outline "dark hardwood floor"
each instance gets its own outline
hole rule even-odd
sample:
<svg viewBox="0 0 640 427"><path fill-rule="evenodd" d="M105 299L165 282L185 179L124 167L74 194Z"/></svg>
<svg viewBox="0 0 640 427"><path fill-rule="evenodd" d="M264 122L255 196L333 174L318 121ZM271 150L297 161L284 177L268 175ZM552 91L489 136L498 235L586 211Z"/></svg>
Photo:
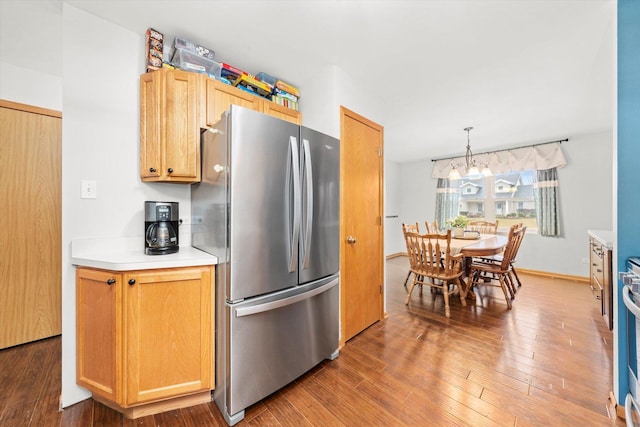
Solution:
<svg viewBox="0 0 640 427"><path fill-rule="evenodd" d="M416 290L408 307L404 303L406 291L402 284L408 268L407 257L387 260L387 319L372 326L348 342L335 361L323 363L290 385L248 409L245 418L238 426L565 426L624 426L623 420L615 419L613 407L607 402L612 386L612 334L605 326L588 286L563 280L553 280L522 274L523 287L519 291L512 310L508 310L500 289L487 287L477 291L481 298L463 308L458 298L451 299L451 319L445 319L442 296L431 294L427 288L421 297ZM59 412L61 343L60 336L0 351L0 426L226 426L214 403L131 420L90 399Z"/></svg>

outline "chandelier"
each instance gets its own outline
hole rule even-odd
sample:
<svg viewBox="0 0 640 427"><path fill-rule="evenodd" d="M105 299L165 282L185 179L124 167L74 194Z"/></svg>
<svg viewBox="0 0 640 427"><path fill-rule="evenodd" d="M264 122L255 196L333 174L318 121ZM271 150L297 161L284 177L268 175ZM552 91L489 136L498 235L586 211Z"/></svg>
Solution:
<svg viewBox="0 0 640 427"><path fill-rule="evenodd" d="M487 176L491 176L492 173L488 166L488 164L480 162L474 159L473 156L470 145L470 139L469 134L473 127L467 127L464 129L467 133L467 142L465 160L465 164L451 162L451 168L448 178L452 180L456 180L461 179L462 176L458 169L464 166L465 168L465 176L476 176L480 175Z"/></svg>

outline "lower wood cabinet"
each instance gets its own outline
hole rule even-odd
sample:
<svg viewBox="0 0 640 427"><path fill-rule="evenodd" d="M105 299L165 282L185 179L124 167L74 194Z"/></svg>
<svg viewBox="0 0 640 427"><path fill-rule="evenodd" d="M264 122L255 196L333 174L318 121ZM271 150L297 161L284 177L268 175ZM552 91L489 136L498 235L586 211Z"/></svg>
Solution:
<svg viewBox="0 0 640 427"><path fill-rule="evenodd" d="M607 247L594 238L590 238L590 287L595 297L599 302L601 314L609 329L613 329L613 293L612 270L612 250Z"/></svg>
<svg viewBox="0 0 640 427"><path fill-rule="evenodd" d="M94 399L122 412L128 419L205 402L211 400L210 391L213 387L213 275L211 266L117 272L79 267L76 273L77 370L76 383L92 391Z"/></svg>

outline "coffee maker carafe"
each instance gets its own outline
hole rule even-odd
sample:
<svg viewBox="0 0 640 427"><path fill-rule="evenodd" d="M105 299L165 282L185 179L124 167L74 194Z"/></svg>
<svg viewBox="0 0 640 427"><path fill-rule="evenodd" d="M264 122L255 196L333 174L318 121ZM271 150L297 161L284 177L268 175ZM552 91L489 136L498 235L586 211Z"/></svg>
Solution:
<svg viewBox="0 0 640 427"><path fill-rule="evenodd" d="M179 211L177 202L167 202L145 201L145 253L150 255L169 254L178 252L179 248L178 228L179 226Z"/></svg>

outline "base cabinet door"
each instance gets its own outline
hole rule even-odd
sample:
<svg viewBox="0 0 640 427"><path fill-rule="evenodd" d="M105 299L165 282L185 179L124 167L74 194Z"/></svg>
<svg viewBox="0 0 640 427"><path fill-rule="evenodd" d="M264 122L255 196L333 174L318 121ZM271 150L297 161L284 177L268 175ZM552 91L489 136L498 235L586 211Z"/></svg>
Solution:
<svg viewBox="0 0 640 427"><path fill-rule="evenodd" d="M115 402L122 401L121 371L122 351L119 338L122 334L121 295L122 275L114 272L82 268L78 268L76 272L76 350L77 354L76 369L76 380L78 384L88 389L93 393Z"/></svg>
<svg viewBox="0 0 640 427"><path fill-rule="evenodd" d="M213 389L212 300L212 266L118 272L78 267L76 275L77 299L77 383L93 392L94 397L117 410L157 402Z"/></svg>
<svg viewBox="0 0 640 427"><path fill-rule="evenodd" d="M124 320L126 331L126 352L127 368L126 372L127 406L213 388L210 383L212 364L210 349L211 343L211 274L207 268L190 268L177 270L145 271L124 274L124 281L126 285Z"/></svg>

